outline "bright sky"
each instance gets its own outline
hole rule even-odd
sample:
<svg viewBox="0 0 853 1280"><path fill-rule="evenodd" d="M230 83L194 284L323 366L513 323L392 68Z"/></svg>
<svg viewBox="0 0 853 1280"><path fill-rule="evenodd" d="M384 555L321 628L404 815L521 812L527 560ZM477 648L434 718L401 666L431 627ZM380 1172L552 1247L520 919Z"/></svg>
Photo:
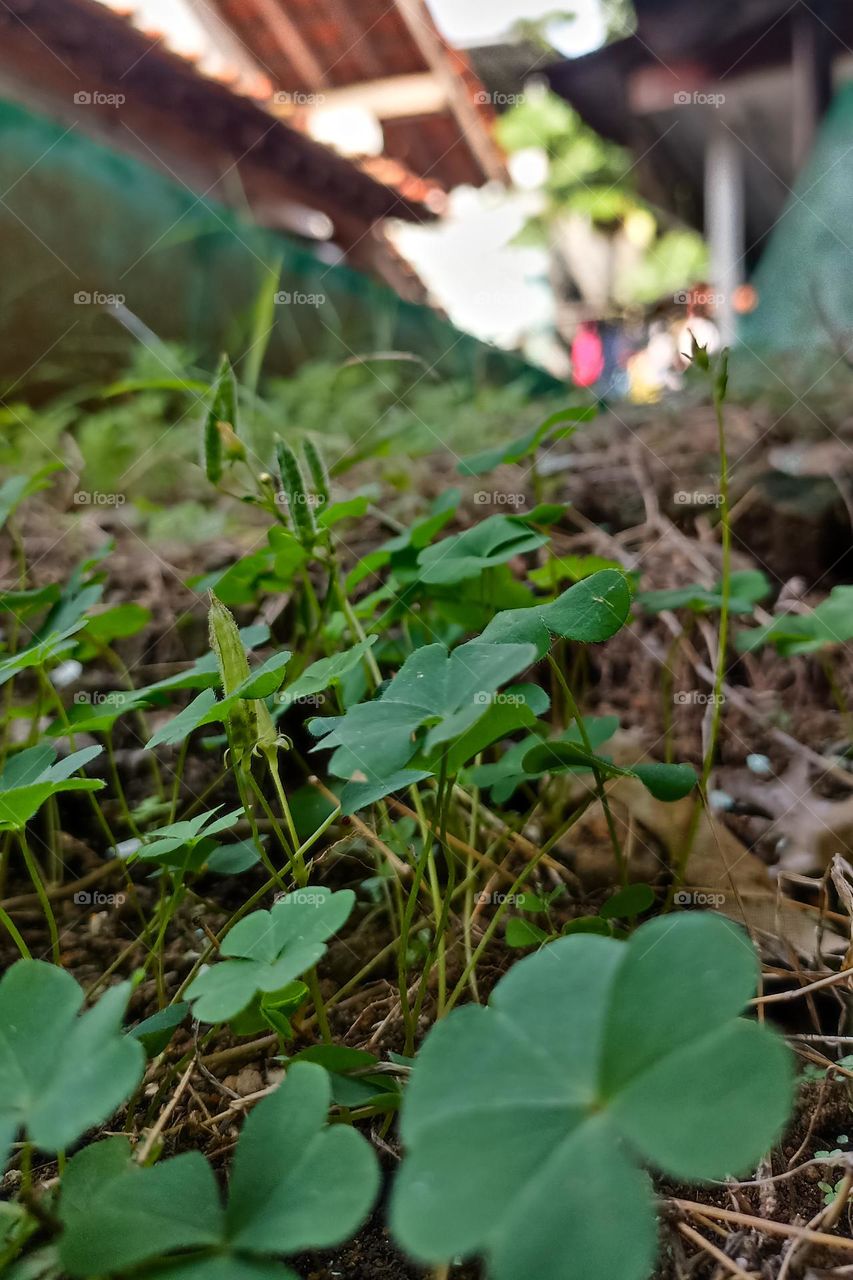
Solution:
<svg viewBox="0 0 853 1280"><path fill-rule="evenodd" d="M493 42L504 36L518 19L534 19L561 10L578 14L574 21L562 25L551 32L551 38L560 51L571 57L591 51L603 42L604 30L599 0L487 0L428 0L428 4L438 25L451 44L465 45Z"/></svg>

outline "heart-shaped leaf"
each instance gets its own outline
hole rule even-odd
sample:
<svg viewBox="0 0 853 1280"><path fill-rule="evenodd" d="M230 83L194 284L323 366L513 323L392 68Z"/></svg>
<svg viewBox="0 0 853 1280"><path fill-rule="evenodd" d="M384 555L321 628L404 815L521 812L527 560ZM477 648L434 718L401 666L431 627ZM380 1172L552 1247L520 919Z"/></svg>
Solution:
<svg viewBox="0 0 853 1280"><path fill-rule="evenodd" d="M549 649L553 636L581 643L601 643L617 633L627 620L630 611L631 593L626 575L619 569L606 569L593 574L574 585L551 603L524 609L507 610L496 614L480 637L481 641L534 644L540 657Z"/></svg>
<svg viewBox="0 0 853 1280"><path fill-rule="evenodd" d="M121 1033L121 1024L130 989L126 983L110 988L92 1009L78 1017L84 1001L84 992L68 972L38 960L20 960L9 969L0 983L0 1165L2 1169L8 1146L20 1128L39 1149L55 1152L69 1146L91 1126L103 1122L131 1093L144 1071L145 1054L141 1043Z"/></svg>
<svg viewBox="0 0 853 1280"><path fill-rule="evenodd" d="M58 761L55 748L43 742L12 757L0 777L0 831L21 830L51 796L64 792L77 791L93 791L103 788L105 784L98 779L76 778L71 776L101 753L102 748L97 746L81 749Z"/></svg>
<svg viewBox="0 0 853 1280"><path fill-rule="evenodd" d="M639 779L656 799L672 802L684 798L696 786L697 776L692 766L685 764L652 763L626 767L617 766L609 759L589 752L582 746L563 740L553 740L534 747L523 757L523 767L532 773L559 773L567 770L592 769L605 778L632 777Z"/></svg>
<svg viewBox="0 0 853 1280"><path fill-rule="evenodd" d="M351 890L335 892L319 886L303 888L285 896L268 911L253 912L235 925L226 936L220 948L220 954L225 960L200 973L187 990L186 997L193 1005L194 1016L201 1021L215 1023L234 1017L249 1005L257 993L279 991L319 961L325 952L327 940L342 927L353 908L355 897Z"/></svg>
<svg viewBox="0 0 853 1280"><path fill-rule="evenodd" d="M416 1259L437 1264L458 1255L485 1254L490 1280L604 1280L646 1280L654 1263L656 1236L650 1181L635 1165L648 1162L675 1178L720 1178L751 1168L777 1136L787 1116L794 1086L789 1053L775 1032L737 1016L755 989L759 969L752 946L736 926L709 913L660 917L640 928L627 944L586 933L560 939L516 965L494 990L488 1008L473 1006L455 1011L433 1028L420 1051L402 1108L402 1136L408 1151L392 1198L391 1223L398 1241Z"/></svg>
<svg viewBox="0 0 853 1280"><path fill-rule="evenodd" d="M465 732L490 711L491 694L525 668L536 656L531 645L494 645L474 641L461 646L449 654L442 644L427 645L413 652L379 698L351 707L343 718L313 720L308 727L316 734L326 734L317 749L336 748L329 767L334 776L372 783L382 782L405 768L419 747L414 735L423 724L432 723L426 745L428 750Z"/></svg>
<svg viewBox="0 0 853 1280"><path fill-rule="evenodd" d="M62 1182L60 1255L64 1269L73 1277L91 1277L162 1259L166 1264L143 1274L209 1280L264 1280L268 1277L292 1278L293 1273L270 1260L270 1256L336 1246L353 1233L369 1211L379 1188L379 1165L368 1143L350 1126L326 1124L331 1086L323 1068L302 1061L291 1066L282 1085L255 1107L243 1127L232 1166L227 1206L223 1210L213 1170L199 1152L187 1153L146 1169L132 1163L128 1142L118 1137L88 1147L71 1161ZM169 1258L177 1250L200 1250L189 1257Z"/></svg>
<svg viewBox="0 0 853 1280"><path fill-rule="evenodd" d="M535 532L523 521L513 517L497 515L488 518L472 528L451 536L421 552L418 560L421 581L428 584L452 584L479 576L484 569L507 562L515 556L538 549L548 541L545 535Z"/></svg>

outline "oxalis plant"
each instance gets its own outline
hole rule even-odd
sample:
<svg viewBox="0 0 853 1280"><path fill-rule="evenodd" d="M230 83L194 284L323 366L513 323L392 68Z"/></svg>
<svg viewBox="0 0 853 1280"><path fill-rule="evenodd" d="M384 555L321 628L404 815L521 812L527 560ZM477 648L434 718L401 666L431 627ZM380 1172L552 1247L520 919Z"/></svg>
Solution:
<svg viewBox="0 0 853 1280"><path fill-rule="evenodd" d="M390 1219L395 1236L410 1255L425 1263L447 1263L456 1258L482 1254L491 1280L646 1280L653 1268L658 1240L649 1168L681 1180L720 1179L749 1170L778 1136L789 1111L794 1084L790 1054L778 1034L739 1015L757 987L758 965L748 937L723 918L700 913L655 919L639 928L627 944L595 935L564 937L516 964L495 988L487 1006L457 1009L429 1032L418 1056L402 1106L401 1135L407 1152L393 1189Z"/></svg>

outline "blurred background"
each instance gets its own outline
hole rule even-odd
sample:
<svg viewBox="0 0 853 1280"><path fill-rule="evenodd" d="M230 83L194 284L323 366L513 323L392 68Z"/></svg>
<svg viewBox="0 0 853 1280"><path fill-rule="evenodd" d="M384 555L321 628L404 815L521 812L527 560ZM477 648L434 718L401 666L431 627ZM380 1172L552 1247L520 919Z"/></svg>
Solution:
<svg viewBox="0 0 853 1280"><path fill-rule="evenodd" d="M29 437L48 447L75 420L80 448L135 452L176 398L202 396L220 352L227 349L250 396L262 385L278 419L297 413L305 430L322 430L332 419L349 434L413 431L425 447L449 417L470 445L572 386L607 404L654 404L681 390L691 343L733 346L742 370L739 385L796 405L836 393L839 374L848 374L853 317L849 200L853 187L853 8L847 0L577 0L564 12L541 0L144 0L4 0L0 10L0 386L7 462L26 450Z"/></svg>

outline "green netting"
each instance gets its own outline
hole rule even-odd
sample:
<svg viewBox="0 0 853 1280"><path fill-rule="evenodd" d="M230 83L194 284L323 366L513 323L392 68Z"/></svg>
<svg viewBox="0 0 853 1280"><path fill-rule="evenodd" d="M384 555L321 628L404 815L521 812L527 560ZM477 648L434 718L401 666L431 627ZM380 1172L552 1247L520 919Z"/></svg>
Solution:
<svg viewBox="0 0 853 1280"><path fill-rule="evenodd" d="M760 298L757 310L742 320L739 334L748 360L750 351L776 369L783 367L787 382L797 378L823 376L853 340L853 160L853 84L839 91L824 121L811 156L771 236L753 280Z"/></svg>
<svg viewBox="0 0 853 1280"><path fill-rule="evenodd" d="M82 377L101 378L126 360L129 338L103 309L79 296L115 295L160 338L185 344L203 364L225 347L238 357L252 339L251 315L271 271L280 274L279 288L293 299L272 309L275 326L264 368L284 373L311 357L344 361L354 353L394 350L415 352L443 376L481 381L503 381L524 375L536 390L554 389L549 376L458 331L428 308L402 302L392 290L349 268L324 264L299 242L262 229L142 163L16 105L0 102L0 227L4 266L0 283L0 378L8 385L23 377L49 387ZM322 304L313 305L311 295L322 295Z"/></svg>

